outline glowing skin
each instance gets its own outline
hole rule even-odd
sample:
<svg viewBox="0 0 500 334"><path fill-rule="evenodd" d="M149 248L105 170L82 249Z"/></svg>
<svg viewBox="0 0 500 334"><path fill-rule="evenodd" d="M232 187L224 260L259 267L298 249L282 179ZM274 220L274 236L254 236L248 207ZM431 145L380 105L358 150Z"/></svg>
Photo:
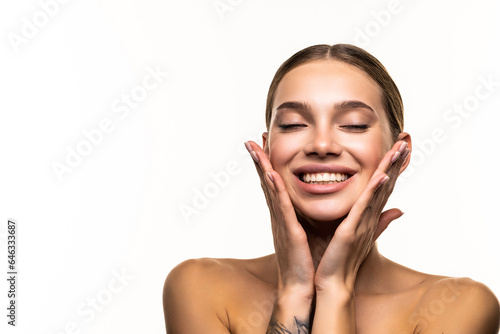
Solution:
<svg viewBox="0 0 500 334"><path fill-rule="evenodd" d="M356 333L384 334L391 333L463 333L474 334L497 333L500 313L498 300L485 286L471 280L424 274L392 262L381 255L374 243L387 226L402 215L402 211L395 208L382 211L399 175L408 165L411 155L411 137L402 131L394 145L387 117L382 105L380 89L364 72L344 63L323 60L304 64L288 72L277 87L269 132L263 134L264 152L256 142L248 141L245 145L253 158L269 210L275 253L261 258L247 260L206 258L186 261L172 270L165 283L164 294L165 321L168 333L232 333L236 332L269 333L351 334ZM430 309L451 285L459 296L431 319L422 317L422 310ZM337 184L308 184L300 181L297 174L307 173L316 179L319 172L343 173ZM257 313L261 320L253 322Z"/></svg>
<svg viewBox="0 0 500 334"><path fill-rule="evenodd" d="M380 88L368 75L354 66L333 60L323 60L306 63L292 70L284 76L276 91L269 133L263 135L265 151L273 167L282 176L292 202L302 219L306 219L314 226L318 222L342 220L346 216L361 193L365 188L384 155L391 147L393 143L390 134L389 122L381 100ZM297 177L292 171L307 164L332 164L352 169L355 173L340 190L324 194L317 194L306 191L299 185ZM294 106L279 108L285 102L299 102L308 106L308 110ZM366 104L368 108L356 104L341 108L344 101L359 101ZM283 129L280 125L296 124L297 126Z"/></svg>

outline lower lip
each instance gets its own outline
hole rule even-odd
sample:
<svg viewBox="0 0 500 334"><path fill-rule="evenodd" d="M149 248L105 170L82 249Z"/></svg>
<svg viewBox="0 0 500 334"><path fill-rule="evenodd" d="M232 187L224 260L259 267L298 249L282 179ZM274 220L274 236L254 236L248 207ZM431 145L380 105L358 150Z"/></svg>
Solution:
<svg viewBox="0 0 500 334"><path fill-rule="evenodd" d="M300 188L307 192L314 194L326 194L330 193L337 192L345 188L351 181L355 175L353 175L346 180L341 182L329 184L314 184L306 183L300 180L300 178L296 175L294 175L296 181Z"/></svg>

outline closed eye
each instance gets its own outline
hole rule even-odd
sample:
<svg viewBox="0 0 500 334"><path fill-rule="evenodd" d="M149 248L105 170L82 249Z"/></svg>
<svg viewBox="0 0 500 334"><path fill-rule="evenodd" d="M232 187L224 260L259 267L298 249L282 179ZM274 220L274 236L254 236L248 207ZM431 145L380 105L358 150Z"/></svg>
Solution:
<svg viewBox="0 0 500 334"><path fill-rule="evenodd" d="M357 131L361 131L365 130L369 128L368 124L353 124L351 125L347 125L341 126L341 128L345 128L351 130Z"/></svg>
<svg viewBox="0 0 500 334"><path fill-rule="evenodd" d="M306 127L306 125L304 124L282 124L278 125L279 127L279 128L283 129L287 130L285 129L290 129L302 127Z"/></svg>

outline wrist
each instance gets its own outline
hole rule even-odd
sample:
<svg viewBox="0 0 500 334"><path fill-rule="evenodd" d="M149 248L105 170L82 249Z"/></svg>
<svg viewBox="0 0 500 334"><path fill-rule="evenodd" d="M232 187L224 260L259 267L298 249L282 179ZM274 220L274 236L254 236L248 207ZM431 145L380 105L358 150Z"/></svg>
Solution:
<svg viewBox="0 0 500 334"><path fill-rule="evenodd" d="M314 298L315 294L315 288L313 284L287 284L279 283L277 290L277 296L282 298L289 299L293 299L302 302L306 302L310 301L311 303Z"/></svg>
<svg viewBox="0 0 500 334"><path fill-rule="evenodd" d="M323 289L318 291L316 295L316 305L323 303L328 304L334 303L338 305L350 305L354 300L354 291L342 288L330 288L328 289Z"/></svg>
<svg viewBox="0 0 500 334"><path fill-rule="evenodd" d="M269 324L267 333L309 333L310 316L312 307L311 303L297 303L287 299L288 302L276 303L273 310ZM302 331L298 330L303 327Z"/></svg>
<svg viewBox="0 0 500 334"><path fill-rule="evenodd" d="M345 289L329 289L327 290L323 290L316 295L314 324L312 334L322 334L327 332L332 333L356 333L356 323L355 304L354 293Z"/></svg>
<svg viewBox="0 0 500 334"><path fill-rule="evenodd" d="M316 285L316 295L317 299L327 299L334 298L335 300L349 302L354 299L354 283L343 282L335 281L331 281L327 283L325 282Z"/></svg>
<svg viewBox="0 0 500 334"><path fill-rule="evenodd" d="M297 288L293 289L289 289L283 290L279 290L276 296L275 307L274 311L282 316L287 317L293 316L308 317L312 307L312 303L314 298L314 294L307 293L302 290Z"/></svg>
<svg viewBox="0 0 500 334"><path fill-rule="evenodd" d="M298 304L311 305L314 298L314 290L311 291L313 292L305 291L301 289L291 289L289 288L285 290L278 290L276 301L276 304L280 305L291 304L289 303Z"/></svg>
<svg viewBox="0 0 500 334"><path fill-rule="evenodd" d="M342 277L342 278L333 276L335 277L321 278L315 277L314 288L315 286L315 291L316 295L320 294L341 293L354 294L354 288L356 277Z"/></svg>

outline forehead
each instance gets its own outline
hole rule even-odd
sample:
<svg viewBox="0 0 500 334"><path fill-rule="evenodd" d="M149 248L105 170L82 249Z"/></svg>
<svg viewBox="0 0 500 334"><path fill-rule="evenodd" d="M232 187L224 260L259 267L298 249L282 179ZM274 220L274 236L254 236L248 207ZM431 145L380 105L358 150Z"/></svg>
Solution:
<svg viewBox="0 0 500 334"><path fill-rule="evenodd" d="M295 68L288 72L282 79L276 90L273 105L273 115L276 107L282 103L288 101L304 101L316 108L326 108L331 109L333 105L346 100L355 100L363 102L373 108L381 119L385 119L385 113L381 99L382 91L378 84L363 71L355 66L346 63L333 60L320 60L306 63Z"/></svg>

